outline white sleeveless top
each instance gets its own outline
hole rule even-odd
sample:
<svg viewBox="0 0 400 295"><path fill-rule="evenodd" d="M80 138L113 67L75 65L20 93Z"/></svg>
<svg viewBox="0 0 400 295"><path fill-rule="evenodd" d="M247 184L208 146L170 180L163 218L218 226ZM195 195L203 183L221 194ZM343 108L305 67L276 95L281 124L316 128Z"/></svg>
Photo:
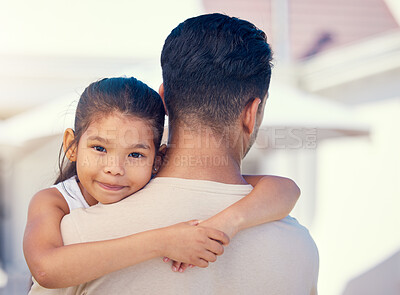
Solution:
<svg viewBox="0 0 400 295"><path fill-rule="evenodd" d="M82 208L88 208L90 207L83 196L78 184L77 180L77 176L74 176L64 181L50 187L52 187L57 188L60 193L62 194L68 205L70 210L70 213L73 209Z"/></svg>

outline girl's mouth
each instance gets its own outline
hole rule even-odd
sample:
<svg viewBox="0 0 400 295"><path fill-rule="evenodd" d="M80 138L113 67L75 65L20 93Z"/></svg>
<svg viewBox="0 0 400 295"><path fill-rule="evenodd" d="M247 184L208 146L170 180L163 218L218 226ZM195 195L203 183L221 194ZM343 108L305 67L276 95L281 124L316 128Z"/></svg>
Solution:
<svg viewBox="0 0 400 295"><path fill-rule="evenodd" d="M101 188L105 189L106 190L113 191L117 191L121 190L126 187L125 186L115 185L108 184L100 182L97 182Z"/></svg>

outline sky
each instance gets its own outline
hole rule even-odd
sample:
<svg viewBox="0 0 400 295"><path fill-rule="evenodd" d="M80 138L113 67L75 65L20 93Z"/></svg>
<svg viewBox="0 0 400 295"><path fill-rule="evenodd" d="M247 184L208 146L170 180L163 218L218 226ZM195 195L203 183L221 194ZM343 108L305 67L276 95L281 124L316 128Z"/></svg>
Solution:
<svg viewBox="0 0 400 295"><path fill-rule="evenodd" d="M90 0L80 1L76 0L66 1L39 0L35 1L16 0L12 1L0 1L0 37L1 43L0 54L42 54L55 55L60 54L86 56L152 56L158 54L163 41L173 27L188 17L198 14L201 9L200 2L191 0L185 1L180 0L156 1L122 0L112 1Z"/></svg>
<svg viewBox="0 0 400 295"><path fill-rule="evenodd" d="M400 1L396 0L385 0L385 1L397 20L398 23L400 23Z"/></svg>
<svg viewBox="0 0 400 295"><path fill-rule="evenodd" d="M165 38L173 27L188 17L196 15L202 12L202 5L200 0L171 0L167 1L157 0L150 1L132 0L102 1L89 0L81 1L76 0L64 1L39 0L35 1L20 0L8 1L0 0L0 39L1 43L0 54L45 54L54 55L61 54L85 56L116 56L120 57L131 56L151 56L158 55L163 42ZM395 15L400 22L400 0L385 0Z"/></svg>
<svg viewBox="0 0 400 295"><path fill-rule="evenodd" d="M145 76L148 83L158 77L150 86L158 88L161 82L159 59L164 40L176 25L188 18L202 13L201 1L193 0L146 1L136 0L117 0L113 1L93 0L78 1L42 0L32 1L22 0L0 1L0 119L9 117L48 101L70 94L81 93L83 87L93 81L106 76L124 75ZM139 68L131 68L134 63L150 62Z"/></svg>

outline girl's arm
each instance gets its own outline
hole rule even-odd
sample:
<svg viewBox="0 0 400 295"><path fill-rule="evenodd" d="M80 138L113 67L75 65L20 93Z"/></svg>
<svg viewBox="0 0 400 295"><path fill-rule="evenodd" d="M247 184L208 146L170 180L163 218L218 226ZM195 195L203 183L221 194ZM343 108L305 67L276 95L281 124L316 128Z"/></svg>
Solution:
<svg viewBox="0 0 400 295"><path fill-rule="evenodd" d="M77 285L90 281L106 274L156 257L167 256L179 261L184 261L202 267L207 267L209 262L216 261L216 255L223 254L223 248L218 241L225 245L229 244L229 239L222 231L202 226L194 226L196 222L181 223L167 227L148 231L113 240L76 244L64 246L60 230L60 224L62 217L70 212L66 202L56 189L52 188L37 193L31 201L28 212L28 219L24 237L24 252L27 263L33 276L41 286L48 288L62 288Z"/></svg>
<svg viewBox="0 0 400 295"><path fill-rule="evenodd" d="M293 180L287 178L275 176L267 176L243 175L245 180L255 188L246 196L222 211L201 223L202 226L218 229L226 233L231 240L239 231L244 229L265 223L281 219L287 216L294 207L300 195L300 189ZM183 272L190 265L172 259L172 270ZM170 257L164 258L164 262L168 262Z"/></svg>
<svg viewBox="0 0 400 295"><path fill-rule="evenodd" d="M215 228L224 231L231 239L240 231L244 229L265 223L281 219L287 216L293 209L300 195L300 189L293 180L287 178L275 176L266 176L244 175L245 180L255 188L246 196L214 216L201 223L204 226Z"/></svg>

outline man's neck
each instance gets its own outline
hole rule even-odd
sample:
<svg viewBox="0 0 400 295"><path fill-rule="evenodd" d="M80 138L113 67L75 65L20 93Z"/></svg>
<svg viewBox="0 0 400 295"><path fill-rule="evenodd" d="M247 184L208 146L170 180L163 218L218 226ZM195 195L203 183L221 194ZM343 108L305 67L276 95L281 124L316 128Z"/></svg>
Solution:
<svg viewBox="0 0 400 295"><path fill-rule="evenodd" d="M246 184L241 174L241 156L236 146L233 148L227 144L227 139L222 137L216 137L212 133L186 130L178 132L180 133L170 134L167 152L162 166L156 177L172 177L190 179L207 180L231 184Z"/></svg>

